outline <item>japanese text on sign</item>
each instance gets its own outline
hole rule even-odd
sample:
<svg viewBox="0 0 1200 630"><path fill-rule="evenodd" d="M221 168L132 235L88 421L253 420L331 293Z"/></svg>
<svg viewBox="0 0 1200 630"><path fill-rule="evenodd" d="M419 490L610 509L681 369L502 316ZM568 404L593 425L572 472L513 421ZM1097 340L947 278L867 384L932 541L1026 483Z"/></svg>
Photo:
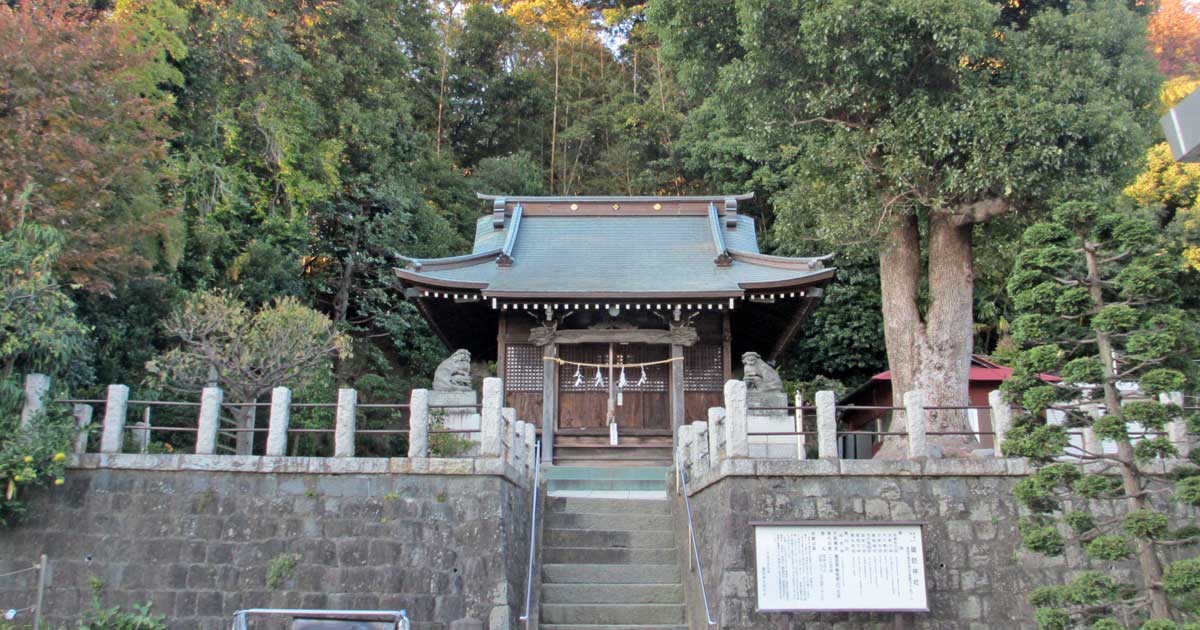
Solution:
<svg viewBox="0 0 1200 630"><path fill-rule="evenodd" d="M755 534L757 565L758 609L764 611L800 610L809 611L927 611L921 528L919 524L815 524L756 525Z"/></svg>

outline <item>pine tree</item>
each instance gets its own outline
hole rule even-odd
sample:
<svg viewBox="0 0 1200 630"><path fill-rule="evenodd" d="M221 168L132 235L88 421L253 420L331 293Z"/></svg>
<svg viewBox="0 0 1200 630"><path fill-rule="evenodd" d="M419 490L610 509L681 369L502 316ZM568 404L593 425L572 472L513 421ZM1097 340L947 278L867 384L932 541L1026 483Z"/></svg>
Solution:
<svg viewBox="0 0 1200 630"><path fill-rule="evenodd" d="M1002 447L1005 454L1031 457L1037 472L1018 484L1014 494L1032 513L1019 523L1023 544L1037 553L1062 555L1068 543L1080 545L1088 557L1109 567L1122 560L1134 560L1138 585L1123 585L1105 571L1086 571L1068 584L1042 587L1030 594L1040 628L1050 630L1073 628L1126 628L1125 620L1138 619L1143 630L1168 630L1178 627L1172 619L1195 618L1200 587L1200 559L1167 564L1167 549L1200 542L1200 530L1192 526L1173 528L1168 507L1173 501L1200 506L1200 469L1191 465L1165 466L1191 438L1179 429L1184 411L1166 395L1186 389L1195 376L1191 359L1198 342L1194 315L1178 308L1180 266L1147 213L1096 203L1070 202L1056 208L1050 221L1028 227L1008 287L1019 314L1012 326L1014 340L1024 346L1012 378L1003 385L1011 401L1025 410ZM1045 423L1045 413L1054 408L1067 416L1063 424ZM1194 432L1200 423L1194 414L1186 419ZM1115 444L1115 454L1098 445L1101 441ZM1040 378L1044 373L1057 373L1062 381ZM1085 436L1071 445L1071 434Z"/></svg>

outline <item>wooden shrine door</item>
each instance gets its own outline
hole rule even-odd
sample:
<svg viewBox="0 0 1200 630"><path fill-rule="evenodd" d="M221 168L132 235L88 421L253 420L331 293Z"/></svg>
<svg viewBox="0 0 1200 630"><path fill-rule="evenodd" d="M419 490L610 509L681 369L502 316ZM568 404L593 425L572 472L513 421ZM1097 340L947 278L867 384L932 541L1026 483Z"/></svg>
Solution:
<svg viewBox="0 0 1200 630"><path fill-rule="evenodd" d="M558 429L565 434L573 432L607 434L607 411L610 397L614 400L616 422L621 432L632 434L670 433L670 364L664 363L643 367L626 367L622 378L622 368L616 366L666 360L670 355L669 346L657 344L603 343L599 344L564 344L559 347L559 356L566 361L615 366L609 367L582 367L568 363L559 366Z"/></svg>

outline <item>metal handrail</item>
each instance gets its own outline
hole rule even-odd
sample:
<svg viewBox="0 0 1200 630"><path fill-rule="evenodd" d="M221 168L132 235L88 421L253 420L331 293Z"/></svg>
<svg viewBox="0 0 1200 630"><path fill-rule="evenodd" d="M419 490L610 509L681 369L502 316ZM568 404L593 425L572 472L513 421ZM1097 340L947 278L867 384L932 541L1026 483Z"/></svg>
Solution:
<svg viewBox="0 0 1200 630"><path fill-rule="evenodd" d="M534 475L532 488L533 496L530 524L530 536L526 590L524 614L518 619L524 623L527 630L529 626L531 613L531 602L532 582L534 569L535 547L535 541L537 529L537 518L539 487L541 442L537 441L533 452L534 462Z"/></svg>
<svg viewBox="0 0 1200 630"><path fill-rule="evenodd" d="M237 611L234 615L232 630L247 630L246 616L251 615L259 615L271 617L280 617L316 619L346 620L365 621L386 621L395 623L395 630L410 630L411 624L405 609L394 611L319 610L313 609L276 609L257 608Z"/></svg>
<svg viewBox="0 0 1200 630"><path fill-rule="evenodd" d="M717 622L712 617L706 591L704 577L698 550L698 544L694 526L684 465L684 461L678 461L676 466L679 486L683 496L688 521L688 525L692 554L699 582L699 587L702 597L705 615L708 626L717 626Z"/></svg>

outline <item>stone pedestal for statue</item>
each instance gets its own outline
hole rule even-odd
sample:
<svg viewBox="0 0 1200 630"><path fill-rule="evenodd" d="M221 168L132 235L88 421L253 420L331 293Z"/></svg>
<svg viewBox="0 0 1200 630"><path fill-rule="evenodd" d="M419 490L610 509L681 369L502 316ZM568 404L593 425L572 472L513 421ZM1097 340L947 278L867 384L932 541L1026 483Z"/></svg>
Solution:
<svg viewBox="0 0 1200 630"><path fill-rule="evenodd" d="M748 415L748 433L777 432L795 432L795 419L786 409L789 397L782 391L770 392L758 392L750 391L747 397L749 410ZM750 435L749 440L749 457L778 458L795 458L797 451L795 436L758 436Z"/></svg>
<svg viewBox="0 0 1200 630"><path fill-rule="evenodd" d="M795 432L795 420L787 411L788 397L783 390L782 381L777 372L755 352L747 352L742 355L743 377L747 384L748 415L747 419L748 433L783 432ZM760 436L750 435L749 440L749 457L795 458L797 453L797 439L796 435Z"/></svg>
<svg viewBox="0 0 1200 630"><path fill-rule="evenodd" d="M446 436L468 440L472 443L468 451L455 454L459 456L476 456L479 451L481 419L477 406L479 398L477 391L435 391L429 391L429 400L431 424L440 422L442 428L450 430L469 430L469 433L441 434ZM432 442L437 434L431 434Z"/></svg>
<svg viewBox="0 0 1200 630"><path fill-rule="evenodd" d="M433 456L474 456L479 453L481 420L478 406L479 394L471 387L471 366L470 353L464 349L458 349L436 368L429 399L431 430L440 424L441 428L452 430L469 430L469 433L430 434L431 448L436 448L436 444L442 441L453 443L468 439L472 445L463 452L433 454ZM440 435L448 439L436 437Z"/></svg>

